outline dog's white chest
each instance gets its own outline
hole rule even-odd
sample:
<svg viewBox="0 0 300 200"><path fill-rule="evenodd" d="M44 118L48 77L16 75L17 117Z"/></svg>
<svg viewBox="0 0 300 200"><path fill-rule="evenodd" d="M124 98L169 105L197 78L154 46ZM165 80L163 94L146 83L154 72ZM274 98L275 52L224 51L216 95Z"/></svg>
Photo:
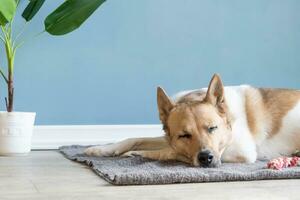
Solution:
<svg viewBox="0 0 300 200"><path fill-rule="evenodd" d="M232 144L225 150L222 156L222 161L225 162L246 162L250 163L255 161L257 157L256 146L255 142L252 137L247 127L243 125L245 123L243 119L238 119L233 125L233 134L234 136Z"/></svg>

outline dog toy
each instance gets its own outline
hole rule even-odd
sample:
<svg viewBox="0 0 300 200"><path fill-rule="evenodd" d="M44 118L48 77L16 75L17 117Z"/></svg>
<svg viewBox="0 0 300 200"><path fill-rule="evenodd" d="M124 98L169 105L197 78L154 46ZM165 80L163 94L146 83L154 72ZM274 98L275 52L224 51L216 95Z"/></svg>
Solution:
<svg viewBox="0 0 300 200"><path fill-rule="evenodd" d="M280 170L284 168L297 166L298 164L299 159L300 161L300 157L292 156L294 157L281 157L274 159L270 160L267 164L267 168L271 169Z"/></svg>

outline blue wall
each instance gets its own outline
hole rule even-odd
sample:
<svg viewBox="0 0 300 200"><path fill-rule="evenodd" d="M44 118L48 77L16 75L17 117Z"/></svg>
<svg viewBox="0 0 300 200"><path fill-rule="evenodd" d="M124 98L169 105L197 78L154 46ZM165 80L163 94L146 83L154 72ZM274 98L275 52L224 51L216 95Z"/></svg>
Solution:
<svg viewBox="0 0 300 200"><path fill-rule="evenodd" d="M16 96L15 109L21 111L37 111L37 124L147 124L158 123L156 103L156 86L161 84L170 94L180 90L205 87L214 71L220 73L225 84L230 85L246 83L258 86L300 88L300 0L253 0L249 1L229 0L125 0L109 0L78 30L66 36L54 37L46 33L28 42L17 54L16 67ZM28 27L26 37L37 33L43 30L43 20L62 0L48 0L41 11ZM0 104L4 110L4 101ZM20 18L17 24L22 24Z"/></svg>

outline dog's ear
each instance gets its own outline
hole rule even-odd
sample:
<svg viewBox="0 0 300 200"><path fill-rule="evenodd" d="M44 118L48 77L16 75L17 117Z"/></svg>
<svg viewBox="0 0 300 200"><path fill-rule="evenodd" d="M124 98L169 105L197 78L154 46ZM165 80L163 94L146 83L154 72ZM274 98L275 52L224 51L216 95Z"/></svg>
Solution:
<svg viewBox="0 0 300 200"><path fill-rule="evenodd" d="M224 87L221 80L220 76L218 74L214 74L214 75L211 80L209 85L205 99L208 102L212 104L217 107L222 109L225 103L224 91Z"/></svg>
<svg viewBox="0 0 300 200"><path fill-rule="evenodd" d="M169 113L174 106L175 105L171 99L168 96L165 92L161 87L158 87L157 90L157 102L158 106L159 114L160 119L163 124L166 125L166 123Z"/></svg>

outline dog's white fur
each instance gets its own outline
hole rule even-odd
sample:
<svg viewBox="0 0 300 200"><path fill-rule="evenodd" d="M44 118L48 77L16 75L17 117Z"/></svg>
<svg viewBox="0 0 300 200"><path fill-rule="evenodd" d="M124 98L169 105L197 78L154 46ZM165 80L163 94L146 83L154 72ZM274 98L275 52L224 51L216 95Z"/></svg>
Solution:
<svg viewBox="0 0 300 200"><path fill-rule="evenodd" d="M272 126L268 120L263 118L255 123L258 123L259 133L255 135L250 131L245 108L246 91L253 89L253 96L251 96L253 101L260 101L262 97L250 86L246 85L242 85L240 86L234 86L224 87L225 96L228 108L229 111L234 119L232 125L233 141L230 146L226 148L220 159L224 162L231 162L235 158L242 155L245 160L243 162L251 163L256 161L256 159L269 159L284 155L288 156L295 152L299 147L300 141L300 101L291 109L288 112L282 119L282 124L278 132L270 138L269 136L270 128ZM137 154L144 156L139 150L154 150L163 148L153 148L156 146L162 146L164 148L168 148L166 143L164 142L162 138L146 139L148 138L136 139L129 139L122 142L110 145L93 147L89 148L85 151L87 155L106 156L120 155L123 154L126 156ZM198 90L182 91L174 96L174 101L178 101L187 94ZM208 89L203 87L202 91L206 91Z"/></svg>

